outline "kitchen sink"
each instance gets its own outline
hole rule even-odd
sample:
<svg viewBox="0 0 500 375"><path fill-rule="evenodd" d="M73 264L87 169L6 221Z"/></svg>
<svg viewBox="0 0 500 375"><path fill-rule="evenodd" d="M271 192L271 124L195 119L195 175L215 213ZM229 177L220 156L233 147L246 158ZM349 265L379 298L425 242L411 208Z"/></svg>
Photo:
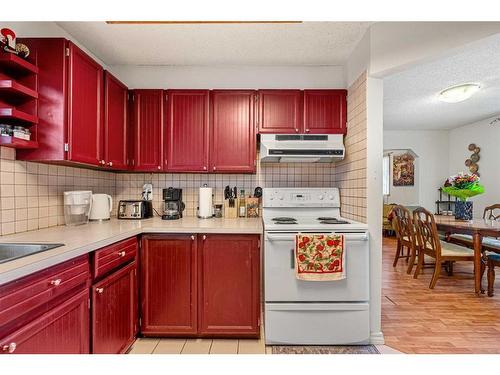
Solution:
<svg viewBox="0 0 500 375"><path fill-rule="evenodd" d="M9 261L27 256L37 253L53 249L65 245L60 243L54 244L45 244L23 243L0 243L0 263L4 263Z"/></svg>

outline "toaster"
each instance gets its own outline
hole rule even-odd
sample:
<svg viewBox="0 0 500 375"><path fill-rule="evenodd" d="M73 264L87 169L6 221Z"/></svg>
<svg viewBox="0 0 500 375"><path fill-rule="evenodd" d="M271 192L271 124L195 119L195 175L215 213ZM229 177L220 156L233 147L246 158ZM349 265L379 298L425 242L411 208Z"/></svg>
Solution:
<svg viewBox="0 0 500 375"><path fill-rule="evenodd" d="M145 219L153 217L153 210L152 201L146 200L120 200L118 207L118 213L117 215L118 219Z"/></svg>

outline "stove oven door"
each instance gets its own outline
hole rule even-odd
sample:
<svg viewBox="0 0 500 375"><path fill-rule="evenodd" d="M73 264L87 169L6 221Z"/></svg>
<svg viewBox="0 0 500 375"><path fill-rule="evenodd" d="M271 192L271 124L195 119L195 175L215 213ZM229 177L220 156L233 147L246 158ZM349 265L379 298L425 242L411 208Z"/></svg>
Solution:
<svg viewBox="0 0 500 375"><path fill-rule="evenodd" d="M346 279L336 281L322 282L297 280L295 274L295 262L294 249L296 232L265 232L265 302L336 302L369 301L369 255L368 236L367 232L355 233L344 233L346 258Z"/></svg>

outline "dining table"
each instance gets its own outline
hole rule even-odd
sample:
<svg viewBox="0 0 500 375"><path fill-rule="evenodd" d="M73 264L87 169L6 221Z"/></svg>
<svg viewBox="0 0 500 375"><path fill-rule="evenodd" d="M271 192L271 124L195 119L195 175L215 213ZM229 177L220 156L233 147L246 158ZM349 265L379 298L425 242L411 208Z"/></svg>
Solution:
<svg viewBox="0 0 500 375"><path fill-rule="evenodd" d="M500 237L500 221L491 220L480 218L474 218L468 221L455 219L454 216L440 215L435 215L435 220L438 231L443 231L450 234L462 234L471 235L474 253L474 279L475 293L479 295L482 291L481 284L481 280L482 242L483 237Z"/></svg>

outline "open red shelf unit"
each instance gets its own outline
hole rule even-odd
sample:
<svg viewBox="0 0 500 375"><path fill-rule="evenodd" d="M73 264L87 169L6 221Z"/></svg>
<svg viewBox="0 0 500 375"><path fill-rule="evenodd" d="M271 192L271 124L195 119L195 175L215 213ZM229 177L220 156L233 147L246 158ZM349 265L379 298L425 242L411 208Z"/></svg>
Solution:
<svg viewBox="0 0 500 375"><path fill-rule="evenodd" d="M28 149L37 148L38 146L38 142L30 140L26 140L9 136L0 136L0 146L16 148L24 149Z"/></svg>
<svg viewBox="0 0 500 375"><path fill-rule="evenodd" d="M30 127L32 140L25 140L9 136L0 136L0 146L24 149L38 148L37 129L39 120L38 117L38 74L39 70L36 64L36 56L30 56L29 61L11 53L0 51L0 124L13 125Z"/></svg>

